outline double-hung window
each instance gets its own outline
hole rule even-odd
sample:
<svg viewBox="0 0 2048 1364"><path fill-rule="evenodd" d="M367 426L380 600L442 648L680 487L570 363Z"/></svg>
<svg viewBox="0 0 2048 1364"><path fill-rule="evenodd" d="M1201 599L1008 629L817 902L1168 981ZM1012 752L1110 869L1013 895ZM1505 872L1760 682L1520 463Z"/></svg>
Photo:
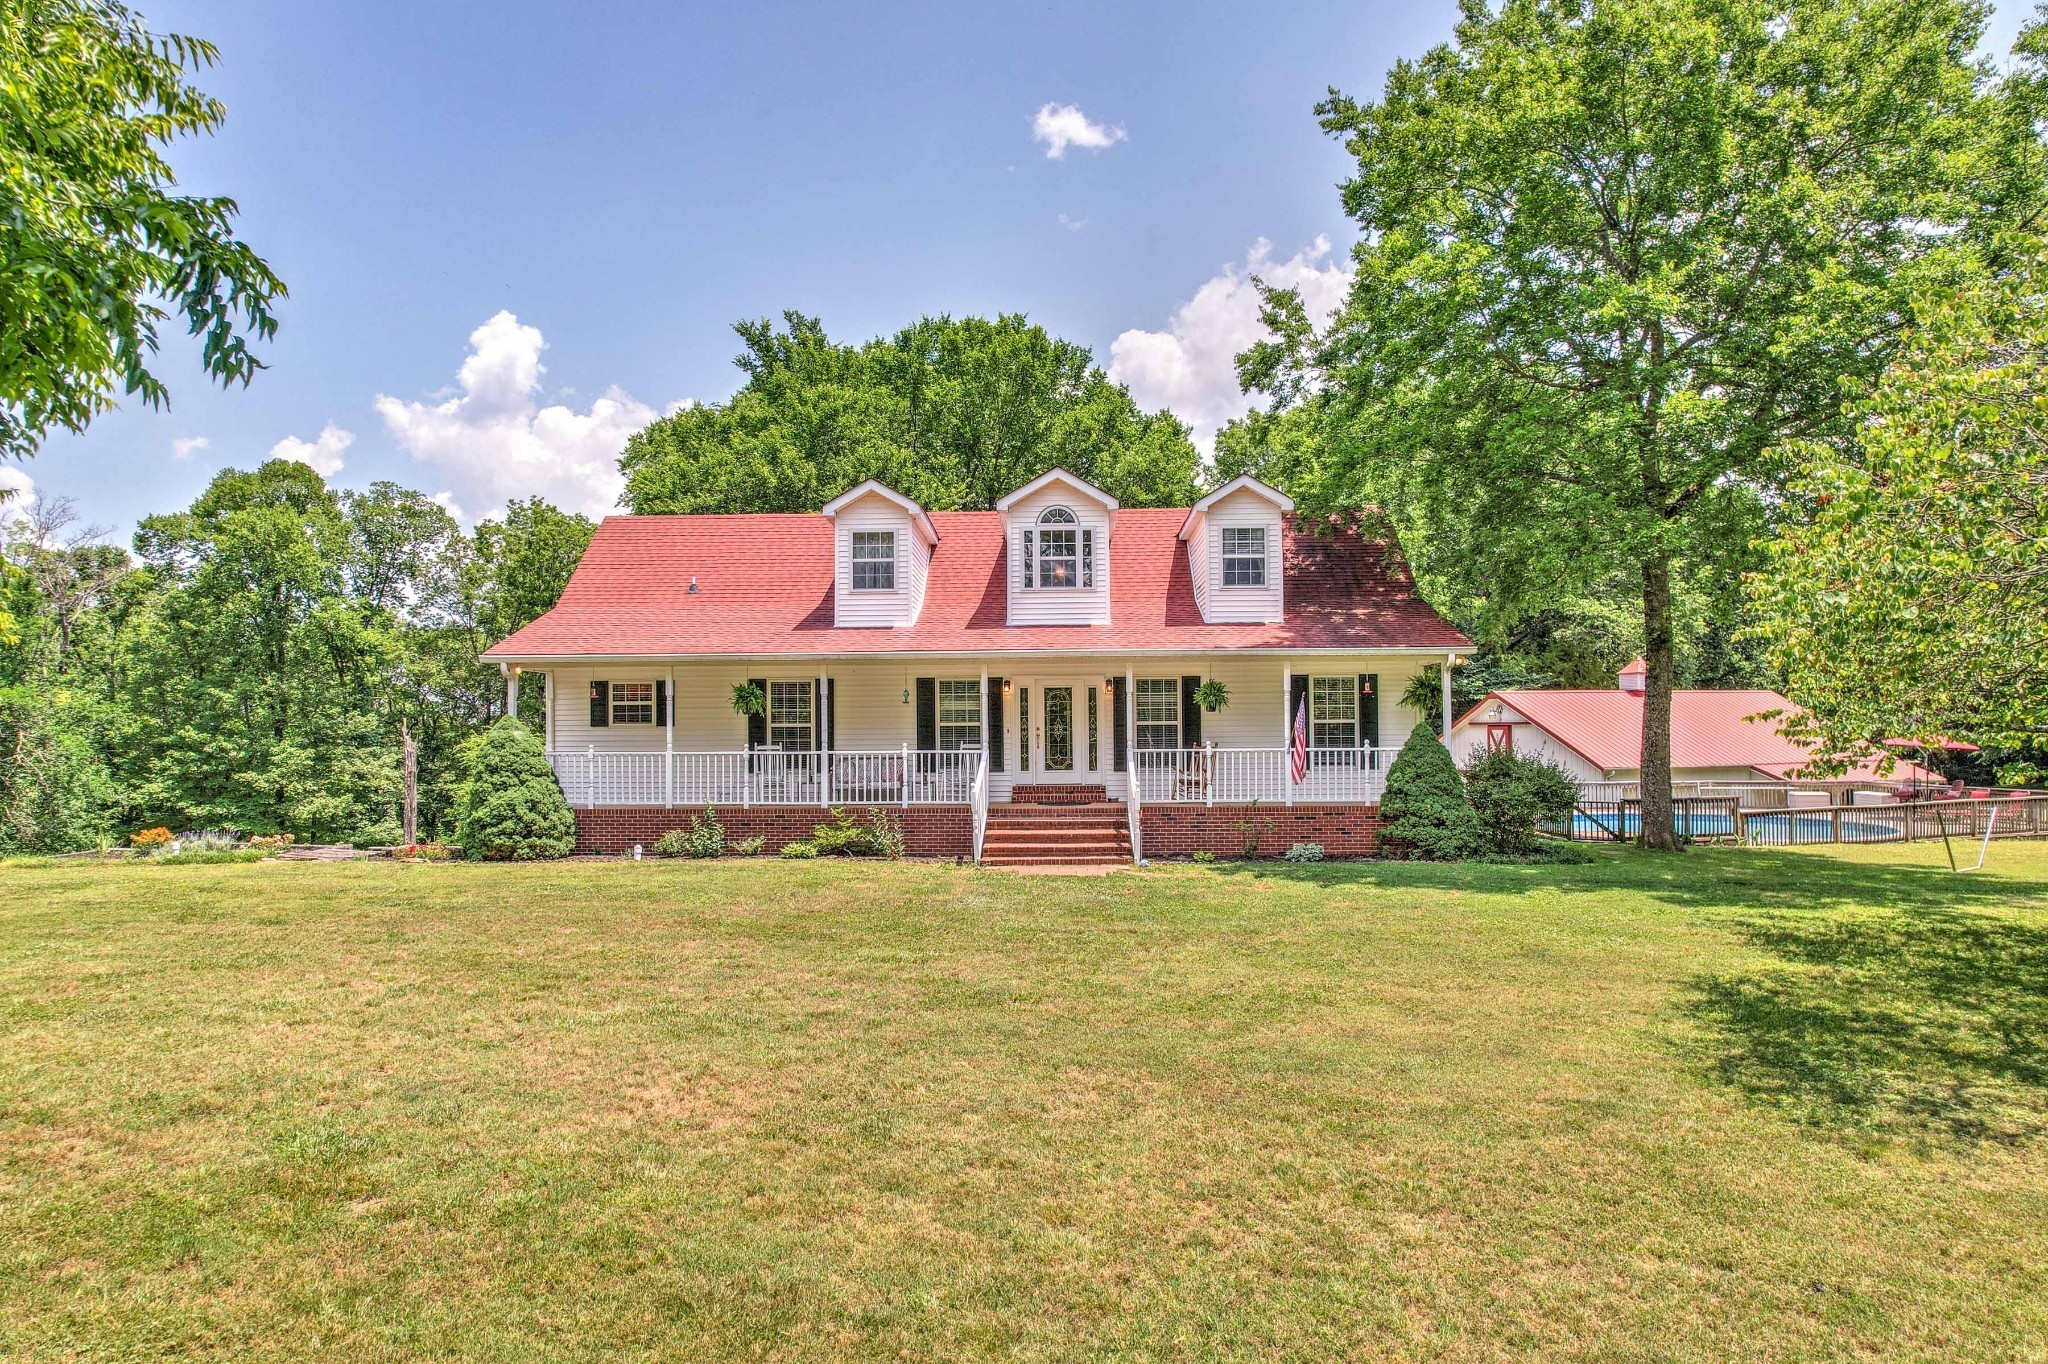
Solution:
<svg viewBox="0 0 2048 1364"><path fill-rule="evenodd" d="M811 750L814 740L813 717L813 683L805 681L770 681L769 686L768 709L768 742L785 752Z"/></svg>
<svg viewBox="0 0 2048 1364"><path fill-rule="evenodd" d="M851 547L852 587L854 591L885 591L895 589L895 531L853 531Z"/></svg>
<svg viewBox="0 0 2048 1364"><path fill-rule="evenodd" d="M1264 527L1225 527L1221 529L1223 583L1224 587L1263 587L1267 581L1266 536Z"/></svg>
<svg viewBox="0 0 2048 1364"><path fill-rule="evenodd" d="M1354 676L1316 677L1311 680L1310 713L1310 744L1316 749L1352 749L1358 744L1358 679Z"/></svg>
<svg viewBox="0 0 2048 1364"><path fill-rule="evenodd" d="M613 682L610 689L610 720L613 725L650 725L654 723L655 684L651 682Z"/></svg>
<svg viewBox="0 0 2048 1364"><path fill-rule="evenodd" d="M979 683L973 680L942 680L937 683L937 737L939 748L946 751L979 749L981 742L981 701Z"/></svg>
<svg viewBox="0 0 2048 1364"><path fill-rule="evenodd" d="M1066 588L1082 585L1081 534L1075 514L1065 507L1053 507L1040 514L1037 531L1037 586L1041 588Z"/></svg>
<svg viewBox="0 0 2048 1364"><path fill-rule="evenodd" d="M1141 678L1136 680L1135 715L1137 748L1146 750L1180 748L1180 683L1178 678Z"/></svg>

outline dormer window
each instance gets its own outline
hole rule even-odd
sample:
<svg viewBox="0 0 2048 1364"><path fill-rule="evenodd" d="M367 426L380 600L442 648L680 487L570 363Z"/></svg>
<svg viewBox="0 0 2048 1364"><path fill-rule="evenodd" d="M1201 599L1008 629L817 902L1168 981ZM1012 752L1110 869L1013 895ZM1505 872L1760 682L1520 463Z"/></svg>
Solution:
<svg viewBox="0 0 2048 1364"><path fill-rule="evenodd" d="M1266 530L1262 527L1225 527L1221 529L1223 587L1262 587L1266 585Z"/></svg>
<svg viewBox="0 0 2048 1364"><path fill-rule="evenodd" d="M896 550L894 531L854 531L851 537L852 588L856 591L893 591L895 587Z"/></svg>
<svg viewBox="0 0 2048 1364"><path fill-rule="evenodd" d="M1027 562L1026 585L1044 588L1093 587L1093 530L1079 527L1076 515L1066 507L1054 506L1041 513L1035 531L1026 540L1027 554L1035 548L1035 571Z"/></svg>

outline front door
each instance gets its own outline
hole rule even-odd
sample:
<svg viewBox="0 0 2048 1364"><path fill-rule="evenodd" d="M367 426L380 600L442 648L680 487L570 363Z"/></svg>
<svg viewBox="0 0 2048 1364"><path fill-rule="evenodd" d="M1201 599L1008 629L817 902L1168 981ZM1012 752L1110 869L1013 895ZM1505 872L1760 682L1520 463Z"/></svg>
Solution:
<svg viewBox="0 0 2048 1364"><path fill-rule="evenodd" d="M1034 679L1028 696L1031 710L1026 722L1026 740L1029 750L1028 773L1035 779L1055 784L1085 781L1090 767L1084 715L1090 688L1071 679Z"/></svg>

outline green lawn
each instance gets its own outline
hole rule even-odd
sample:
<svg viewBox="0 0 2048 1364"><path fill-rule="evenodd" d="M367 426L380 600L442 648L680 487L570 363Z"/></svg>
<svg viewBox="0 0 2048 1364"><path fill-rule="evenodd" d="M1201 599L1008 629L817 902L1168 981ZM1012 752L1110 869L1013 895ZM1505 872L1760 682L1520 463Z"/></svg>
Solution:
<svg viewBox="0 0 2048 1364"><path fill-rule="evenodd" d="M909 864L237 865L0 867L0 1357L888 1359L2039 1359L2048 1353L2048 846L1995 846L1987 872L1952 876L1927 845L1830 853L1714 851L1559 868L1181 868L1072 880Z"/></svg>

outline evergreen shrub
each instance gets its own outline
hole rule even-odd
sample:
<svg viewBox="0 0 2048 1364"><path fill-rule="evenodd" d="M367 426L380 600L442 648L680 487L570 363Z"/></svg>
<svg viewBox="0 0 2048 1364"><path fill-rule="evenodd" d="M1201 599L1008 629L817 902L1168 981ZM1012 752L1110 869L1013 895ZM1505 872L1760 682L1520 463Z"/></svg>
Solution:
<svg viewBox="0 0 2048 1364"><path fill-rule="evenodd" d="M1485 838L1466 795L1464 781L1448 751L1430 728L1418 725L1410 734L1390 770L1380 807L1382 844L1391 855L1434 860L1463 859L1485 850Z"/></svg>
<svg viewBox="0 0 2048 1364"><path fill-rule="evenodd" d="M576 822L538 739L523 723L509 716L497 722L474 742L470 752L470 772L459 802L457 841L472 860L539 860L567 856L574 848Z"/></svg>

